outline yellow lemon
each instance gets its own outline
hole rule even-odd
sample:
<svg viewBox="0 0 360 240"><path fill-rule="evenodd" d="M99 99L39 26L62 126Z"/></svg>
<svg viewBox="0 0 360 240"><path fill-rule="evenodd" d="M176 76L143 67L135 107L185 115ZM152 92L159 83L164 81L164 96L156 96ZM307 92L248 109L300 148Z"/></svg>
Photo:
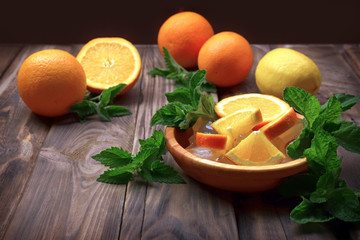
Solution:
<svg viewBox="0 0 360 240"><path fill-rule="evenodd" d="M283 99L283 91L285 87L295 86L303 89L314 95L318 93L321 83L321 74L316 64L307 56L295 50L284 48L277 48L267 53L258 63L255 74L256 83L261 93L272 95Z"/></svg>

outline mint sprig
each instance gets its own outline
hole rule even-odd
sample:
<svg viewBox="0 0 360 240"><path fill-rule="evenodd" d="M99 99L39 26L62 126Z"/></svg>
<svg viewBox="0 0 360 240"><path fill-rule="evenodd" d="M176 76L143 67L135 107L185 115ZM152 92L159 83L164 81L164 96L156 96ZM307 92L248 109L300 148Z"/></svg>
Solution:
<svg viewBox="0 0 360 240"><path fill-rule="evenodd" d="M110 168L98 177L97 181L101 182L117 184L124 184L131 180L136 176L138 176L149 182L176 183L185 183L184 179L170 166L164 163L162 156L166 153L165 138L163 133L161 130L154 131L152 136L144 140L140 139L139 142L141 146L139 152L134 155L120 148L114 147L104 150L98 154L92 156L92 158Z"/></svg>
<svg viewBox="0 0 360 240"><path fill-rule="evenodd" d="M71 113L76 113L81 123L85 122L89 116L97 114L103 119L107 121L111 121L111 117L117 117L132 114L126 107L117 105L110 105L113 101L116 96L126 87L126 84L119 84L104 90L100 95L91 94L87 94L82 102L74 104L67 110Z"/></svg>
<svg viewBox="0 0 360 240"><path fill-rule="evenodd" d="M178 88L188 88L189 86L189 81L192 77L197 71L188 71L177 63L171 55L167 49L167 48L163 47L164 57L165 63L167 67L167 69L155 68L147 73L150 74L148 75L154 76L158 75L167 79L170 79L175 80L175 87ZM202 83L201 88L200 90L205 92L214 93L217 91L216 86L211 83L210 83L205 80L203 84Z"/></svg>
<svg viewBox="0 0 360 240"><path fill-rule="evenodd" d="M197 119L201 117L210 120L214 120L218 118L214 110L215 103L211 95L201 93L200 90L205 81L206 71L204 70L198 70L190 79L187 83L187 88L182 87L177 89L172 92L165 94L169 103L158 110L152 118L151 125L154 126L159 124L165 126L178 127L183 130L191 127L195 123Z"/></svg>
<svg viewBox="0 0 360 240"><path fill-rule="evenodd" d="M339 120L342 112L348 110L357 103L359 97L345 94L337 94L331 97L325 104L321 105L316 97L299 88L289 87L284 90L284 98L289 104L293 108L304 116L304 127L300 136L287 147L287 153L291 158L296 159L302 157L306 157L308 163L309 173L301 174L286 179L280 187L280 192L286 196L300 196L303 200L298 206L293 209L290 215L291 219L296 222L302 224L310 222L325 222L335 218L345 221L350 222L360 221L360 209L359 196L355 191L348 187L345 181L340 178L342 158L338 158L337 153L338 146L341 146L350 152L360 153L360 127L351 122L343 121Z"/></svg>

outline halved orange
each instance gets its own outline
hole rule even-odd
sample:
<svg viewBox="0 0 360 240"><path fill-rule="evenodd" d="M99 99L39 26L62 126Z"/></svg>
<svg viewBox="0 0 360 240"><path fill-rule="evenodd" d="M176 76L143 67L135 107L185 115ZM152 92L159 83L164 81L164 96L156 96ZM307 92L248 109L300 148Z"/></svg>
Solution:
<svg viewBox="0 0 360 240"><path fill-rule="evenodd" d="M262 122L262 114L260 109L248 108L250 109L243 109L235 112L217 120L211 124L211 127L218 133L223 135L227 135L229 138L228 143L226 149L229 149L233 147L234 143L236 143L247 136L251 131L253 127Z"/></svg>
<svg viewBox="0 0 360 240"><path fill-rule="evenodd" d="M254 131L237 145L236 147L227 152L225 156L231 161L239 165L267 165L276 164L280 163L284 158L285 160L285 155L276 147L275 147L261 131Z"/></svg>
<svg viewBox="0 0 360 240"><path fill-rule="evenodd" d="M246 94L238 95L226 98L218 102L215 106L215 110L216 114L220 117L224 117L234 112L242 109L259 108L261 112L263 120L261 127L273 120L281 116L284 112L291 107L284 101L276 97L269 95L253 93ZM257 130L255 126L255 130Z"/></svg>
<svg viewBox="0 0 360 240"><path fill-rule="evenodd" d="M85 72L87 80L87 87L90 92L99 93L108 88L123 83L127 85L120 94L125 93L133 87L139 78L141 69L141 59L138 51L133 44L122 38L115 37L111 38L97 38L90 41L82 47L77 56L77 60L81 63Z"/></svg>

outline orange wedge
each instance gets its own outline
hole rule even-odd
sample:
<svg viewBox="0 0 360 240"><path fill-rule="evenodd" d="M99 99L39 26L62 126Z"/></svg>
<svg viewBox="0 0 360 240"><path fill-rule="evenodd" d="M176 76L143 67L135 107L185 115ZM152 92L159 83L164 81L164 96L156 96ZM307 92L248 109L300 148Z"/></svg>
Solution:
<svg viewBox="0 0 360 240"><path fill-rule="evenodd" d="M287 111L278 118L272 121L262 128L260 129L269 140L271 140L280 135L296 124L298 119L296 113L293 108L289 108Z"/></svg>
<svg viewBox="0 0 360 240"><path fill-rule="evenodd" d="M243 109L235 112L217 120L211 124L211 127L218 133L229 137L228 143L226 149L230 149L236 143L248 135L253 127L262 122L262 114L260 109L249 108L245 110Z"/></svg>
<svg viewBox="0 0 360 240"><path fill-rule="evenodd" d="M122 94L131 89L137 81L139 77L141 69L141 59L139 53L134 45L128 41L122 38L96 38L85 44L78 54L77 59L83 67L87 78L87 87L90 92L97 93L101 93L103 90L121 83L128 84L121 93Z"/></svg>
<svg viewBox="0 0 360 240"><path fill-rule="evenodd" d="M263 121L259 127L255 126L254 130L256 130L273 120L281 116L284 112L291 107L284 101L276 97L269 95L253 93L246 94L238 95L226 98L218 102L215 106L215 110L216 114L220 117L224 117L236 111L243 109L259 108L261 112Z"/></svg>
<svg viewBox="0 0 360 240"><path fill-rule="evenodd" d="M285 155L271 143L265 135L260 131L253 132L247 137L243 140L234 148L227 152L225 156L231 161L239 165L267 165L276 164L280 163L284 158L285 160Z"/></svg>
<svg viewBox="0 0 360 240"><path fill-rule="evenodd" d="M296 123L290 128L283 133L276 137L271 140L272 143L282 152L286 154L286 149L289 143L296 139L300 134L303 128L303 126L302 119L300 119L298 118Z"/></svg>
<svg viewBox="0 0 360 240"><path fill-rule="evenodd" d="M205 147L217 149L225 149L227 142L228 137L226 135L216 134L210 134L197 132L196 135L196 145L200 147Z"/></svg>

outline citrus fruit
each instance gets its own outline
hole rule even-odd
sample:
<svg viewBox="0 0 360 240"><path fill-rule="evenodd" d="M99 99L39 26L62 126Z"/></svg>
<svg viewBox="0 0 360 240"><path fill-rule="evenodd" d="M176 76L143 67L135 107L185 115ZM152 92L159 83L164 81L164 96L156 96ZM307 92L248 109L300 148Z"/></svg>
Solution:
<svg viewBox="0 0 360 240"><path fill-rule="evenodd" d="M25 103L33 112L43 116L54 117L66 114L70 106L83 100L86 92L86 77L83 68L76 58L66 51L54 49L47 49L35 53L29 56L22 64L19 70L17 78L17 87L20 95Z"/></svg>
<svg viewBox="0 0 360 240"><path fill-rule="evenodd" d="M193 68L197 66L197 60L200 49L207 39L214 35L213 29L210 23L201 15L195 12L185 11L173 15L166 20L162 25L158 33L158 39L157 37L158 46L162 55L164 56L163 47L166 47L171 55L179 65L185 68Z"/></svg>
<svg viewBox="0 0 360 240"><path fill-rule="evenodd" d="M267 165L276 164L280 163L284 158L285 160L285 155L271 143L265 135L260 131L254 131L237 145L236 147L227 152L225 156L231 161L239 165Z"/></svg>
<svg viewBox="0 0 360 240"><path fill-rule="evenodd" d="M260 129L269 140L271 140L280 135L296 124L298 119L296 113L293 108L289 108L285 113L278 118L272 121L262 128Z"/></svg>
<svg viewBox="0 0 360 240"><path fill-rule="evenodd" d="M302 119L300 119L298 118L296 123L290 128L283 133L276 137L271 140L271 141L279 150L285 154L287 153L286 149L289 143L295 140L300 134L303 128L303 126Z"/></svg>
<svg viewBox="0 0 360 240"><path fill-rule="evenodd" d="M215 110L216 114L220 117L224 117L236 111L243 109L259 108L261 112L263 120L260 124L261 126L268 123L282 115L285 111L289 109L290 107L286 102L276 97L269 95L254 93L248 93L250 94L245 94L233 96L224 99L218 102L215 106Z"/></svg>
<svg viewBox="0 0 360 240"><path fill-rule="evenodd" d="M248 135L253 127L262 122L262 115L260 109L249 108L247 112L243 110L238 111L228 115L213 122L211 126L216 132L223 135L227 135L229 138L228 143L226 149L230 149L233 145Z"/></svg>
<svg viewBox="0 0 360 240"><path fill-rule="evenodd" d="M234 32L227 31L225 32L221 32L216 34L207 40L201 48L198 57L198 65L199 69L207 71L206 79L217 86L222 87L227 87L236 85L242 82L250 72L253 62L253 52L249 43L244 37Z"/></svg>
<svg viewBox="0 0 360 240"><path fill-rule="evenodd" d="M86 74L87 82L87 87L89 91L98 94L110 87L123 83L127 85L120 94L124 94L134 86L140 76L141 66L141 59L139 53L133 44L122 38L115 37L111 38L97 38L90 41L82 47L77 56L77 58L83 67Z"/></svg>
<svg viewBox="0 0 360 240"><path fill-rule="evenodd" d="M226 135L216 134L210 134L197 132L196 135L196 145L200 147L205 147L217 149L225 149L228 137Z"/></svg>
<svg viewBox="0 0 360 240"><path fill-rule="evenodd" d="M303 89L314 95L318 93L321 83L321 74L316 64L307 56L295 50L284 48L277 48L267 53L258 63L255 73L256 83L261 93L273 95L279 98L283 98L283 91L285 87L295 86Z"/></svg>

